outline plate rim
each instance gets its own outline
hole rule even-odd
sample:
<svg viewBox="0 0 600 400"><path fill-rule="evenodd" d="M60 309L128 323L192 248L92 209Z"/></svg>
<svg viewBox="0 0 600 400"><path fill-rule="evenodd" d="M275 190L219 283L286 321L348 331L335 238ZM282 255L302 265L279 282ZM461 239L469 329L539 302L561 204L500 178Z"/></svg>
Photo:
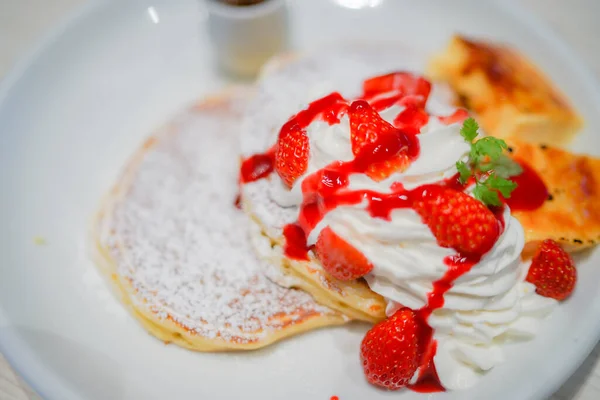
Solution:
<svg viewBox="0 0 600 400"><path fill-rule="evenodd" d="M103 7L115 6L112 0L88 0L68 11L35 40L11 66L0 82L0 109L4 106L13 88L26 76L28 71L45 52L52 50L55 42L73 30L80 20L90 16ZM567 59L569 65L583 81L588 82L591 95L596 98L596 102L600 107L600 80L584 60L550 24L538 16L529 6L512 1L492 0L491 5L508 13L513 20L530 28L547 42L553 44L553 51ZM576 371L590 354L600 340L600 318L584 320L585 331L590 333L579 338L578 352L563 363L561 368L554 368L548 373L545 385L532 385L527 398L547 398L556 392ZM23 345L12 347L8 344L13 340L0 331L0 351L11 367L32 390L43 398L51 398L46 395L53 390L46 389L33 374L26 371L26 362L22 363L18 359L23 352ZM10 323L2 307L0 307L0 321ZM61 391L70 391L68 385L62 385Z"/></svg>
<svg viewBox="0 0 600 400"><path fill-rule="evenodd" d="M0 81L0 110L9 97L12 90L27 73L30 68L35 64L42 54L53 48L53 43L61 38L66 32L71 31L78 21L91 14L98 8L107 4L99 0L89 0L73 8L37 38L10 67L8 71ZM12 350L10 344L11 340L0 330L0 352L12 369L17 374L16 378L25 382L31 390L43 399L50 398L47 394L48 390L42 390L41 385L36 382L34 375L26 372L26 368L18 359L19 348L17 345ZM6 317L2 306L0 306L0 321L9 322L10 320Z"/></svg>

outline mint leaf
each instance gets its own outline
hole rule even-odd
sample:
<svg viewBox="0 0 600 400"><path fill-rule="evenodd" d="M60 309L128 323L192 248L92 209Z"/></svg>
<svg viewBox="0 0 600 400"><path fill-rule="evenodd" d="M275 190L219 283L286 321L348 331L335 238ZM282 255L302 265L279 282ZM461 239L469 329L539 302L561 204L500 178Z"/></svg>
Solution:
<svg viewBox="0 0 600 400"><path fill-rule="evenodd" d="M508 178L512 176L520 175L523 171L522 167L516 162L506 155L502 154L501 156L497 158L490 169L493 169L496 175L503 178Z"/></svg>
<svg viewBox="0 0 600 400"><path fill-rule="evenodd" d="M487 205L499 206L502 204L499 197L498 192L494 190L489 188L486 184L481 182L477 182L473 192L474 197L482 202Z"/></svg>
<svg viewBox="0 0 600 400"><path fill-rule="evenodd" d="M471 148L469 154L469 159L470 161L474 166L476 170L481 161L481 159L485 157L485 154L479 152L480 148L478 148L473 144L472 143Z"/></svg>
<svg viewBox="0 0 600 400"><path fill-rule="evenodd" d="M513 190L517 187L516 183L507 178L517 175L522 172L521 166L503 153L508 146L505 141L494 137L484 137L474 142L478 134L479 126L473 118L467 118L463 123L460 134L470 145L469 158L467 162L461 161L455 163L460 176L460 182L464 184L474 175L478 177L473 193L474 197L487 205L498 206L502 204L500 194L505 198L509 198Z"/></svg>
<svg viewBox="0 0 600 400"><path fill-rule="evenodd" d="M478 170L482 172L488 172L494 169L495 168L495 164L491 162L483 162L485 163L480 163L478 166Z"/></svg>
<svg viewBox="0 0 600 400"><path fill-rule="evenodd" d="M480 158L485 155L489 157L491 161L498 159L503 152L507 147L506 141L492 137L484 137L479 140L472 145L474 150L473 150Z"/></svg>
<svg viewBox="0 0 600 400"><path fill-rule="evenodd" d="M464 121L460 131L461 136L468 142L472 142L478 134L479 127L477 123L473 118L469 117Z"/></svg>
<svg viewBox="0 0 600 400"><path fill-rule="evenodd" d="M516 189L517 185L516 183L510 180L496 176L497 175L493 174L486 179L485 184L488 188L497 190L501 193L504 198L509 198L513 190Z"/></svg>
<svg viewBox="0 0 600 400"><path fill-rule="evenodd" d="M456 161L456 167L460 175L460 181L462 184L466 183L468 179L472 176L472 172L470 168L466 163L462 161L458 161L457 163Z"/></svg>

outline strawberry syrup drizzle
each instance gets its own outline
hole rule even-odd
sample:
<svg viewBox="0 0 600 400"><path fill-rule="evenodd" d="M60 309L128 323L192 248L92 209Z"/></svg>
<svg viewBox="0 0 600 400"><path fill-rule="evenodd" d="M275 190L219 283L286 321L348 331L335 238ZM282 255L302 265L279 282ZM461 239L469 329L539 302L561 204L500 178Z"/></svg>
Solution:
<svg viewBox="0 0 600 400"><path fill-rule="evenodd" d="M243 161L240 170L240 175L239 180L241 184L246 183L253 182L266 177L271 174L274 170L275 148L273 147L264 153L256 154L244 160Z"/></svg>
<svg viewBox="0 0 600 400"><path fill-rule="evenodd" d="M340 117L348 110L348 101L341 96L338 92L334 92L309 104L309 106L288 120L283 126L280 131L280 137L287 130L291 129L295 125L300 126L301 129L305 129L313 122L319 118L325 121L331 125L336 124L340 122Z"/></svg>
<svg viewBox="0 0 600 400"><path fill-rule="evenodd" d="M451 124L460 122L461 123L466 119L467 119L469 115L467 110L463 109L457 109L454 113L448 116L439 116L438 119L444 124L449 125Z"/></svg>
<svg viewBox="0 0 600 400"><path fill-rule="evenodd" d="M290 258L303 261L309 261L308 253L309 249L307 245L307 240L303 229L297 224L288 224L283 228L283 233L285 240L284 253Z"/></svg>
<svg viewBox="0 0 600 400"><path fill-rule="evenodd" d="M369 204L367 209L373 217L389 219L392 209L410 207L413 200L412 191L406 191L401 187L389 195L368 190L344 190L348 185L350 175L354 173L364 173L373 163L381 163L396 156L400 152L405 152L411 160L415 159L419 152L419 143L414 134L406 134L399 140L394 136L381 136L371 143L364 146L354 160L345 162L335 162L307 177L302 183L303 201L300 207L298 222L304 231L308 235L324 217L327 213L341 205L352 205L360 203L366 199Z"/></svg>
<svg viewBox="0 0 600 400"><path fill-rule="evenodd" d="M475 255L466 256L459 254L445 257L444 263L449 267L443 277L438 280L433 282L433 290L427 295L427 304L416 312L416 318L422 328L423 333L419 338L418 347L423 349L423 353L418 371L418 378L416 383L408 386L411 390L423 393L427 393L445 391L445 389L441 384L435 368L434 358L437 350L437 343L433 337L433 330L427 322L429 317L435 310L443 307L444 303L444 295L452 288L455 281L470 270L473 266L479 262L481 256Z"/></svg>
<svg viewBox="0 0 600 400"><path fill-rule="evenodd" d="M421 128L427 124L429 120L429 116L426 111L422 108L413 106L407 106L394 120L394 125L398 128L402 129L406 132L416 135L420 133Z"/></svg>
<svg viewBox="0 0 600 400"><path fill-rule="evenodd" d="M280 136L288 131L292 131L298 126L304 129L319 117L331 125L339 123L341 115L347 111L348 107L348 103L339 93L335 92L310 104L307 108L288 120L283 126L280 131ZM244 160L241 165L240 180L241 183L249 183L266 177L271 174L274 170L276 147L275 145L264 153L256 154Z"/></svg>
<svg viewBox="0 0 600 400"><path fill-rule="evenodd" d="M420 324L425 327L425 332L419 339L419 346L426 346L427 350L422 359L417 382L408 386L408 388L416 392L423 393L443 392L445 389L441 384L435 366L433 359L437 350L437 342L431 338L433 338L433 330L425 321Z"/></svg>
<svg viewBox="0 0 600 400"><path fill-rule="evenodd" d="M284 226L284 235L286 239L285 254L292 259L308 260L307 237L328 212L342 205L354 205L367 201L366 209L372 217L390 220L394 209L411 208L415 202L427 195L428 190L442 186L462 191L467 187L459 181L458 174L435 184L424 185L408 191L400 183L393 183L390 194L367 190L348 190L349 176L355 173L365 173L370 166L391 160L402 152L413 162L418 156L420 149L418 137L421 128L428 123L430 116L423 110L430 92L430 84L420 77L411 83L412 75L404 73L396 73L383 77L388 80L380 87L372 80L365 81L362 99L350 104L339 93L335 92L310 104L308 108L295 115L282 127L280 134L299 127L303 130L318 117L331 125L339 123L341 116L357 103L365 100L378 112L397 104L407 107L395 118L394 125L398 130L398 135L381 135L372 142L364 145L353 161L335 162L308 176L302 182L303 201L300 207L298 222ZM433 283L433 288L427 297L427 304L415 313L423 328L419 341L419 347L424 350L420 364L417 382L408 388L418 392L436 392L445 390L438 377L433 360L438 346L433 337L433 330L427 322L430 315L444 305L444 295L452 288L455 281L479 262L480 256L455 254L443 260L448 267L443 277ZM246 160L242 167L241 181L244 183L263 178L272 172L275 152L274 148L253 161ZM469 116L465 110L457 110L453 115L438 118L443 124L452 124L463 120ZM502 207L494 212L503 227ZM246 170L244 174L244 166L247 161Z"/></svg>
<svg viewBox="0 0 600 400"><path fill-rule="evenodd" d="M542 206L548 197L549 193L547 188L542 179L536 172L536 171L523 161L517 160L521 166L523 171L520 175L510 177L517 185L516 189L511 194L510 198L505 200L508 205L513 211L518 210L534 210Z"/></svg>

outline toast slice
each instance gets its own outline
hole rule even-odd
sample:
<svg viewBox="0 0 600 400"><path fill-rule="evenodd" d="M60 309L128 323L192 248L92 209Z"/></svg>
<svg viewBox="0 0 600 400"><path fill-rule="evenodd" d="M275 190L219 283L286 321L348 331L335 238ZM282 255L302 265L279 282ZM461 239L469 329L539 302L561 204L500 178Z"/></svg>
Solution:
<svg viewBox="0 0 600 400"><path fill-rule="evenodd" d="M535 143L543 143L560 146L569 142L582 126L582 121L563 94L558 91L544 75L522 55L513 49L489 42L471 40L460 36L455 36L445 51L432 59L427 72L432 79L447 82L458 95L459 104L475 112L482 126L487 133L500 138L514 138Z"/></svg>
<svg viewBox="0 0 600 400"><path fill-rule="evenodd" d="M600 159L585 155L576 155L565 150L543 144L536 144L515 140L509 140L509 150L514 158L522 162L524 161L537 172L544 182L548 190L548 197L541 207L531 211L519 211L515 210L511 213L521 222L525 231L526 243L524 254L530 254L542 240L549 238L559 242L568 252L576 252L595 245L600 241Z"/></svg>

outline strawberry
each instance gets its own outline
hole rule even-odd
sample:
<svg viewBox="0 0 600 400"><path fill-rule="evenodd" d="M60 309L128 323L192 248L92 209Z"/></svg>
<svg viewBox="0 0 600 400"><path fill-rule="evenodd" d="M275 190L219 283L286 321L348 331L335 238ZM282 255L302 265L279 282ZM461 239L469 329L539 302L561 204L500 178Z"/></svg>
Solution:
<svg viewBox="0 0 600 400"><path fill-rule="evenodd" d="M553 298L560 301L565 300L573 291L577 278L577 272L573 261L569 254L554 241L546 238L540 245L533 258L526 280L536 286L536 293L546 297Z"/></svg>
<svg viewBox="0 0 600 400"><path fill-rule="evenodd" d="M275 169L283 181L288 187L292 187L296 179L305 173L307 169L310 149L309 140L304 130L296 123L292 122L288 122L281 129L275 150Z"/></svg>
<svg viewBox="0 0 600 400"><path fill-rule="evenodd" d="M397 72L368 79L363 84L363 97L368 98L383 93L393 91L398 91L407 96L417 96L421 98L421 105L425 104L431 90L431 84L423 78L407 72Z"/></svg>
<svg viewBox="0 0 600 400"><path fill-rule="evenodd" d="M402 132L386 121L364 100L359 100L352 103L348 112L351 134L352 151L355 156L362 156L360 162L365 168L365 173L373 179L379 181L385 179L394 172L403 170L409 165L410 159L408 153L416 148L418 153L418 140L411 135L407 135Z"/></svg>
<svg viewBox="0 0 600 400"><path fill-rule="evenodd" d="M419 362L421 357L418 337L423 332L414 312L408 308L401 308L388 319L378 323L372 329L368 331L361 344L361 360L367 380L372 384L392 390L397 390L408 384L419 367Z"/></svg>
<svg viewBox="0 0 600 400"><path fill-rule="evenodd" d="M346 281L357 279L367 274L372 270L373 266L363 254L335 233L328 226L320 232L315 248L316 254L322 264L324 269L334 277L339 280Z"/></svg>
<svg viewBox="0 0 600 400"><path fill-rule="evenodd" d="M501 233L500 225L493 212L482 203L469 195L451 188L434 185L428 185L421 188L422 196L414 202L413 208L421 217L423 221L430 229L440 246L453 248L463 255L482 255L491 249Z"/></svg>

